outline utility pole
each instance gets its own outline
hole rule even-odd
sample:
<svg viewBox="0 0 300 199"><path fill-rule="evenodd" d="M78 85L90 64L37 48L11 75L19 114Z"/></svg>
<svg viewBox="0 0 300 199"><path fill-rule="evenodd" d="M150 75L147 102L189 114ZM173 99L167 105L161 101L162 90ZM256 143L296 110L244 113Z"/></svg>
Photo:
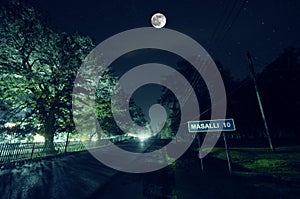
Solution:
<svg viewBox="0 0 300 199"><path fill-rule="evenodd" d="M252 57L249 51L247 52L247 56L249 63L249 68L251 73L255 88L256 92L256 94L260 109L262 117L264 124L265 129L269 144L270 148L274 153L275 149L275 147L274 149L271 138L269 131L269 130L265 116L263 108L261 101L260 95L258 89L256 77L254 69Z"/></svg>

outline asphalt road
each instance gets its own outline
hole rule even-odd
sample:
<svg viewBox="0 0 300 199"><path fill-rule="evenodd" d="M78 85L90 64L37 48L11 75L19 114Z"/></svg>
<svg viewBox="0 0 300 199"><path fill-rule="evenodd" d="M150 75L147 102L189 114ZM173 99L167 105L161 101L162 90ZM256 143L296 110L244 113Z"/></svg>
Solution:
<svg viewBox="0 0 300 199"><path fill-rule="evenodd" d="M96 198L106 199L117 198L174 198L175 180L175 175L174 170L170 167L166 167L160 170L147 173L133 173L119 172L109 180L107 182L104 186L99 187L89 198L91 199ZM127 142L119 143L118 146L126 150L140 153L152 151L159 149L169 141L157 140L148 140L143 142L136 141L138 142ZM132 160L132 164L135 164L136 160Z"/></svg>
<svg viewBox="0 0 300 199"><path fill-rule="evenodd" d="M85 199L102 198L128 198L132 199L137 198L205 198L299 198L300 191L298 183L289 183L283 180L279 180L267 175L259 174L255 175L249 171L245 171L240 174L228 175L227 161L209 156L205 157L204 161L205 173L201 172L199 161L197 154L194 150L189 150L177 161L175 165L171 165L160 170L152 172L139 174L129 173L122 172L108 167L98 161L88 152L82 152L69 154L46 159L20 165L12 169L4 169L0 170L0 198L11 199L60 198ZM133 140L124 142L118 144L121 148L138 153L155 150L165 144L157 140L150 140L142 143ZM123 157L114 157L110 147L103 147L100 149L95 149L101 154L106 155L110 155L114 158L120 158L120 161L127 161L129 165L134 165L136 160ZM233 164L234 171L244 171L237 165Z"/></svg>
<svg viewBox="0 0 300 199"><path fill-rule="evenodd" d="M107 167L94 158L89 152L79 152L55 157L24 164L12 169L5 169L0 171L0 197L9 199L20 198L81 198L111 198L120 194L124 197L127 196L133 198L139 198L145 194L145 187L149 188L152 184L144 180L149 178L142 174L129 174ZM152 140L146 141L142 143L133 140L117 144L120 147L133 152L140 153L149 150L154 150L160 147ZM110 147L104 147L100 149L95 149L101 154L113 154ZM122 156L122 161L127 161L134 164L134 160L129 160Z"/></svg>

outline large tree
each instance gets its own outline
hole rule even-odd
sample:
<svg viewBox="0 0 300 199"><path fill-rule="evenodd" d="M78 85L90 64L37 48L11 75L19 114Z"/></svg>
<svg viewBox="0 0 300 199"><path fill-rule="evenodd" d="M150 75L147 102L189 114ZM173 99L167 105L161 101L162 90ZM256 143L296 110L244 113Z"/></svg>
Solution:
<svg viewBox="0 0 300 199"><path fill-rule="evenodd" d="M118 83L118 77L114 75L111 69L107 69L100 78L99 81L96 92L96 113L98 121L102 129L102 133L106 134L106 136L123 134L129 132L123 132L118 125L127 126L129 125L125 120L122 124L117 124L114 119L112 112L112 106L116 106L116 103L120 103L124 104L129 103L129 112L133 121L138 125L142 126L146 126L147 122L144 114L141 108L136 103L132 98L128 101L126 101L127 97L125 93L117 87ZM118 100L112 102L111 99L113 93L116 93L118 96ZM115 114L123 114L125 110L119 109L115 110ZM101 138L101 130L97 129L98 138Z"/></svg>
<svg viewBox="0 0 300 199"><path fill-rule="evenodd" d="M58 33L47 27L37 12L32 8L17 2L18 3L9 3L2 7L0 13L0 36L1 40L0 47L0 97L10 111L9 120L14 121L18 119L14 117L19 113L23 113L22 122L29 123L33 126L39 127L41 132L45 137L45 143L51 151L54 151L53 141L55 133L73 131L71 94L73 89L73 83L82 60L93 47L92 40L88 37L84 37L77 34L71 35L64 33Z"/></svg>

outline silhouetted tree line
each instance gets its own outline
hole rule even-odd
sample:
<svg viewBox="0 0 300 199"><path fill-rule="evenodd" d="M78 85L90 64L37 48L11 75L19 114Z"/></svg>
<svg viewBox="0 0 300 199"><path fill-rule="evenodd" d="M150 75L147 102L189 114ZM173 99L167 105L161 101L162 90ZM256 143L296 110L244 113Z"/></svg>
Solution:
<svg viewBox="0 0 300 199"><path fill-rule="evenodd" d="M300 137L297 128L298 118L298 114L300 110L300 95L299 91L300 79L300 48L288 48L277 58L273 62L266 66L264 70L259 74L257 74L258 84L258 89L260 93L263 106L270 131L271 136L275 139L280 139L289 138L291 139ZM257 129L264 129L263 123L255 93L255 89L252 81L247 77L246 82L233 96L232 100L229 101L229 115L235 118L237 124L237 128L242 130L243 129L252 129L251 133L254 137L261 136L262 132Z"/></svg>
<svg viewBox="0 0 300 199"><path fill-rule="evenodd" d="M272 63L268 64L262 72L256 74L258 81L258 87L270 132L273 139L277 141L289 139L290 140L299 140L300 136L297 127L300 109L300 95L299 91L300 79L300 48L288 48L276 59ZM234 118L236 125L237 131L229 134L231 138L242 139L262 139L266 137L263 122L256 95L256 93L252 79L248 76L242 80L235 80L229 71L225 69L219 61L215 61L223 79L227 95L227 118ZM211 104L208 91L204 81L200 75L192 76L196 72L193 68L187 61L178 62L177 69L189 79L191 84L195 82L193 78L198 79L197 84L193 86L199 100L201 114L200 119L210 119L210 110ZM177 99L171 92L165 89L165 93L160 102L172 110L170 116L174 122L179 122L180 112L179 108L175 109L167 105L178 103ZM169 126L173 131L177 131L177 126L174 124Z"/></svg>

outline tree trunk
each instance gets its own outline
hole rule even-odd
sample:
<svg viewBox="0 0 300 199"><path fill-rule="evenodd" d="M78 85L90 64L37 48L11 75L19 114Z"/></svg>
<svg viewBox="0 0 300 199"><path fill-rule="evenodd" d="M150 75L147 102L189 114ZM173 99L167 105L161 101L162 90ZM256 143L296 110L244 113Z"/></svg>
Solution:
<svg viewBox="0 0 300 199"><path fill-rule="evenodd" d="M49 133L49 132L45 134L45 138L44 151L48 154L55 154L58 152L55 150L54 143L54 133Z"/></svg>
<svg viewBox="0 0 300 199"><path fill-rule="evenodd" d="M55 150L54 143L55 125L55 119L53 111L48 114L46 121L45 119L44 130L45 130L44 133L45 140L44 151L48 154L55 154L58 152Z"/></svg>

